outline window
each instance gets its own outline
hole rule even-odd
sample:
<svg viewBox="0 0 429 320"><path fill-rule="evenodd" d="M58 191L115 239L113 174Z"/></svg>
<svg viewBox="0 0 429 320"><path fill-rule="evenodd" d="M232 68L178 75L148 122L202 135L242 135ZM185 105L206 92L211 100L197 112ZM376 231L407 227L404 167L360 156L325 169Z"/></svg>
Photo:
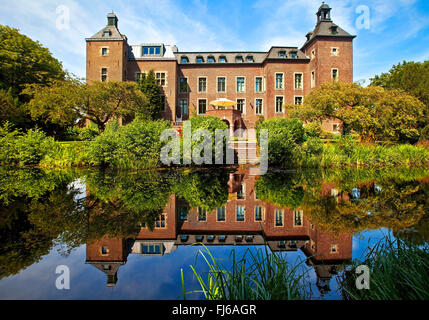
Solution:
<svg viewBox="0 0 429 320"><path fill-rule="evenodd" d="M109 37L111 34L110 30L106 30L103 32L103 36L105 37Z"/></svg>
<svg viewBox="0 0 429 320"><path fill-rule="evenodd" d="M283 100L284 100L283 96L277 96L276 99L275 103L275 107L276 113L282 113L283 111Z"/></svg>
<svg viewBox="0 0 429 320"><path fill-rule="evenodd" d="M237 99L237 110L241 111L244 115L245 111L245 99Z"/></svg>
<svg viewBox="0 0 429 320"><path fill-rule="evenodd" d="M283 73L276 73L275 76L275 88L278 89L282 89L284 88Z"/></svg>
<svg viewBox="0 0 429 320"><path fill-rule="evenodd" d="M198 102L198 114L204 114L206 113L207 105L207 100L205 99L199 99Z"/></svg>
<svg viewBox="0 0 429 320"><path fill-rule="evenodd" d="M303 97L301 96L295 96L294 99L294 104L297 105L302 105L303 103Z"/></svg>
<svg viewBox="0 0 429 320"><path fill-rule="evenodd" d="M188 100L186 99L182 99L180 100L179 101L179 106L181 109L183 115L187 115L188 113Z"/></svg>
<svg viewBox="0 0 429 320"><path fill-rule="evenodd" d="M311 88L314 88L315 86L315 71L312 71L311 74Z"/></svg>
<svg viewBox="0 0 429 320"><path fill-rule="evenodd" d="M283 214L284 214L283 210L277 209L275 211L275 225L276 227L283 226Z"/></svg>
<svg viewBox="0 0 429 320"><path fill-rule="evenodd" d="M158 85L162 86L166 86L166 73L164 72L156 72L155 74L156 80L158 84Z"/></svg>
<svg viewBox="0 0 429 320"><path fill-rule="evenodd" d="M137 72L135 74L135 80L138 81L143 80L145 77L145 73Z"/></svg>
<svg viewBox="0 0 429 320"><path fill-rule="evenodd" d="M199 56L197 56L196 61L198 63L204 63L204 61L203 57Z"/></svg>
<svg viewBox="0 0 429 320"><path fill-rule="evenodd" d="M336 81L338 80L338 69L332 69L332 79Z"/></svg>
<svg viewBox="0 0 429 320"><path fill-rule="evenodd" d="M243 63L244 61L242 56L236 56L235 61L237 63Z"/></svg>
<svg viewBox="0 0 429 320"><path fill-rule="evenodd" d="M155 222L155 228L165 228L166 224L165 223L165 214L160 214L162 215L159 215Z"/></svg>
<svg viewBox="0 0 429 320"><path fill-rule="evenodd" d="M199 77L198 80L198 92L206 92L207 90L207 78L205 77Z"/></svg>
<svg viewBox="0 0 429 320"><path fill-rule="evenodd" d="M102 246L101 249L101 254L103 255L107 255L109 251L107 246Z"/></svg>
<svg viewBox="0 0 429 320"><path fill-rule="evenodd" d="M334 47L332 48L331 49L331 55L334 56L338 56L338 48Z"/></svg>
<svg viewBox="0 0 429 320"><path fill-rule="evenodd" d="M107 80L107 68L102 68L101 71L101 81L104 82Z"/></svg>
<svg viewBox="0 0 429 320"><path fill-rule="evenodd" d="M161 47L159 46L144 46L143 49L143 55L148 56L160 55L161 53Z"/></svg>
<svg viewBox="0 0 429 320"><path fill-rule="evenodd" d="M263 208L260 206L256 206L255 209L255 221L262 221L263 219Z"/></svg>
<svg viewBox="0 0 429 320"><path fill-rule="evenodd" d="M236 78L237 84L237 92L245 92L245 78L243 77L238 77Z"/></svg>
<svg viewBox="0 0 429 320"><path fill-rule="evenodd" d="M262 115L263 113L263 99L256 99L255 102L256 107L255 108L255 113L258 115Z"/></svg>
<svg viewBox="0 0 429 320"><path fill-rule="evenodd" d="M336 244L332 244L331 247L331 253L337 253L338 251L338 245Z"/></svg>
<svg viewBox="0 0 429 320"><path fill-rule="evenodd" d="M186 56L182 56L184 57L181 57L181 63L185 64L189 62L189 60Z"/></svg>
<svg viewBox="0 0 429 320"><path fill-rule="evenodd" d="M314 50L312 50L311 53L311 60L315 58L316 51Z"/></svg>
<svg viewBox="0 0 429 320"><path fill-rule="evenodd" d="M220 92L226 92L226 78L224 77L218 77L217 80L217 91Z"/></svg>
<svg viewBox="0 0 429 320"><path fill-rule="evenodd" d="M245 198L245 185L243 184L241 184L240 189L237 193L236 196L237 194L237 200L244 200Z"/></svg>
<svg viewBox="0 0 429 320"><path fill-rule="evenodd" d="M108 48L104 47L101 49L101 52L102 56L107 56L108 50Z"/></svg>
<svg viewBox="0 0 429 320"><path fill-rule="evenodd" d="M222 63L226 63L227 61L226 57L224 56L220 56L219 58L219 62Z"/></svg>
<svg viewBox="0 0 429 320"><path fill-rule="evenodd" d="M294 213L294 226L303 226L303 211L301 210L294 210L293 215Z"/></svg>
<svg viewBox="0 0 429 320"><path fill-rule="evenodd" d="M253 63L254 61L254 60L253 56L248 56L247 55L246 60L248 63Z"/></svg>
<svg viewBox="0 0 429 320"><path fill-rule="evenodd" d="M297 59L297 52L294 51L290 53L290 57L293 59Z"/></svg>
<svg viewBox="0 0 429 320"><path fill-rule="evenodd" d="M337 124L333 124L333 132L338 133L339 129L339 125Z"/></svg>
<svg viewBox="0 0 429 320"><path fill-rule="evenodd" d="M217 208L217 221L225 221L226 219L226 208L224 207L220 207L222 208Z"/></svg>
<svg viewBox="0 0 429 320"><path fill-rule="evenodd" d="M107 270L106 271L111 269L110 265L108 264L104 264L103 266L103 270Z"/></svg>
<svg viewBox="0 0 429 320"><path fill-rule="evenodd" d="M179 217L180 221L187 221L188 217L187 219L188 213L188 208L186 207L179 207L178 209L179 213Z"/></svg>
<svg viewBox="0 0 429 320"><path fill-rule="evenodd" d="M162 254L161 249L161 245L163 244L142 244L141 246L141 250L142 254L147 255L158 255Z"/></svg>
<svg viewBox="0 0 429 320"><path fill-rule="evenodd" d="M179 85L179 92L182 93L187 93L188 91L188 87L187 78L180 78Z"/></svg>
<svg viewBox="0 0 429 320"><path fill-rule="evenodd" d="M295 76L295 89L303 89L303 74L301 73L296 73Z"/></svg>
<svg viewBox="0 0 429 320"><path fill-rule="evenodd" d="M209 56L208 59L208 63L215 63L215 58L213 56Z"/></svg>
<svg viewBox="0 0 429 320"><path fill-rule="evenodd" d="M198 207L198 221L206 221L207 215L207 211L204 209L200 207Z"/></svg>
<svg viewBox="0 0 429 320"><path fill-rule="evenodd" d="M161 111L165 111L166 101L166 97L163 95L161 95L161 101L162 105L161 107Z"/></svg>
<svg viewBox="0 0 429 320"><path fill-rule="evenodd" d="M262 80L263 81L262 77L256 77L255 80L255 91L258 92L262 92L263 90L263 84Z"/></svg>
<svg viewBox="0 0 429 320"><path fill-rule="evenodd" d="M279 57L282 58L286 58L287 56L286 55L286 51L279 51Z"/></svg>
<svg viewBox="0 0 429 320"><path fill-rule="evenodd" d="M236 209L236 221L244 221L245 219L245 207L243 206L237 206Z"/></svg>

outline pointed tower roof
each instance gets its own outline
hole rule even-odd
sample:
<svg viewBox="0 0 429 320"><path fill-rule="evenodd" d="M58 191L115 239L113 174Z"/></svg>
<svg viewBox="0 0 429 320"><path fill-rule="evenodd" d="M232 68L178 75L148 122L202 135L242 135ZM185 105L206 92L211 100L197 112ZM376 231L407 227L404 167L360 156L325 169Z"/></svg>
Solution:
<svg viewBox="0 0 429 320"><path fill-rule="evenodd" d="M346 38L350 38L352 39L356 37L355 35L352 35L347 32L334 23L331 19L330 13L331 9L328 5L323 2L319 8L316 14L317 18L317 23L314 30L306 35L307 39L303 46L302 46L301 50L304 50L307 45L314 39L318 37L327 37Z"/></svg>
<svg viewBox="0 0 429 320"><path fill-rule="evenodd" d="M118 19L115 13L111 13L107 14L107 26L102 29L91 37L85 39L88 41L100 40L107 41L116 40L114 41L121 40L127 40L127 37L119 32L118 25Z"/></svg>

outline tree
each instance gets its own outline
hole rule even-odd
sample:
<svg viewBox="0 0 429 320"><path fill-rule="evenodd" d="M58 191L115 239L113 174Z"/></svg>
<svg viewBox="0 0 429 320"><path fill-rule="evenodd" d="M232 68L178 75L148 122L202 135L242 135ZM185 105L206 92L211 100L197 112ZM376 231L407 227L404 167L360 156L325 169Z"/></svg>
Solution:
<svg viewBox="0 0 429 320"><path fill-rule="evenodd" d="M34 98L28 104L28 109L34 119L41 118L57 123L67 125L73 125L77 120L87 119L92 121L98 126L99 132L104 131L106 125L110 120L124 116L133 116L140 113L144 117L149 118L150 114L147 108L147 100L143 93L138 90L137 85L131 82L119 82L115 81L103 82L94 82L91 84L84 83L77 79L69 79L65 81L56 81L49 87L38 85L32 85L23 91Z"/></svg>
<svg viewBox="0 0 429 320"><path fill-rule="evenodd" d="M163 107L163 103L162 94L163 90L161 86L157 82L153 70L150 70L148 75L143 75L138 84L138 88L144 93L148 100L148 105L147 109L148 113L152 119L158 119L162 116L160 113Z"/></svg>
<svg viewBox="0 0 429 320"><path fill-rule="evenodd" d="M371 86L364 88L358 84L352 83L333 82L324 84L319 88L311 92L306 98L304 106L290 106L290 116L299 118L306 122L313 121L319 121L329 117L334 117L343 121L346 133L353 130L359 133L362 141L385 140L399 142L416 142L420 135L420 130L427 121L426 108L424 104L416 98L400 90Z"/></svg>

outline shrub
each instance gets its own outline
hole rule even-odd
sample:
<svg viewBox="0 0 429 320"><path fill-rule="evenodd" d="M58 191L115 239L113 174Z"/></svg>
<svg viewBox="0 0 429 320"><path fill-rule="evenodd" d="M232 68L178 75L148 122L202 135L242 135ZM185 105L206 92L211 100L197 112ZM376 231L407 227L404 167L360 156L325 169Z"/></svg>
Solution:
<svg viewBox="0 0 429 320"><path fill-rule="evenodd" d="M113 121L107 125L105 131L100 135L94 139L90 145L88 152L88 156L91 163L97 165L106 166L113 163L116 158L116 153L118 149L119 143L119 136L117 122Z"/></svg>
<svg viewBox="0 0 429 320"><path fill-rule="evenodd" d="M304 127L305 133L307 137L320 137L322 133L321 125L320 122L316 121L308 123Z"/></svg>
<svg viewBox="0 0 429 320"><path fill-rule="evenodd" d="M9 122L5 122L5 124L0 127L0 163L5 164L13 164L16 160L16 140L19 136L21 134L19 130L13 129L13 126Z"/></svg>
<svg viewBox="0 0 429 320"><path fill-rule="evenodd" d="M21 136L16 139L16 147L17 157L19 164L24 165L34 165L38 164L45 156L55 148L56 143L52 137L46 137L46 133L37 128L35 129L30 129L25 135Z"/></svg>
<svg viewBox="0 0 429 320"><path fill-rule="evenodd" d="M307 156L318 155L322 154L324 149L324 145L323 141L319 138L315 137L312 137L308 139L307 140L303 145L303 150L306 155Z"/></svg>
<svg viewBox="0 0 429 320"><path fill-rule="evenodd" d="M336 140L338 149L340 150L348 156L351 157L355 151L358 146L358 141L355 140L349 135L345 136L342 136L337 138Z"/></svg>

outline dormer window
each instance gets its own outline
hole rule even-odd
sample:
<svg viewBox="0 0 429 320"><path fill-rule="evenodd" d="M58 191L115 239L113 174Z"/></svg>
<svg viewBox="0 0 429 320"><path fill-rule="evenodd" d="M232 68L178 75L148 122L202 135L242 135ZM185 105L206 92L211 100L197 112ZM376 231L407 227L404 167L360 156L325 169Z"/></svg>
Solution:
<svg viewBox="0 0 429 320"><path fill-rule="evenodd" d="M150 56L161 55L161 46L144 46L143 49L143 55L146 56Z"/></svg>
<svg viewBox="0 0 429 320"><path fill-rule="evenodd" d="M254 61L254 60L253 56L247 56L246 61L249 63L253 63Z"/></svg>
<svg viewBox="0 0 429 320"><path fill-rule="evenodd" d="M297 53L298 52L294 51L290 53L290 57L293 59L296 59L297 57Z"/></svg>
<svg viewBox="0 0 429 320"><path fill-rule="evenodd" d="M219 58L219 62L222 63L226 63L227 61L226 57L224 56L220 56Z"/></svg>
<svg viewBox="0 0 429 320"><path fill-rule="evenodd" d="M198 63L204 63L204 58L201 56L197 56L196 61Z"/></svg>
<svg viewBox="0 0 429 320"><path fill-rule="evenodd" d="M185 64L189 63L188 57L184 56L182 57L181 58L181 63Z"/></svg>
<svg viewBox="0 0 429 320"><path fill-rule="evenodd" d="M338 32L338 27L336 26L331 26L330 29L332 34L337 34Z"/></svg>
<svg viewBox="0 0 429 320"><path fill-rule="evenodd" d="M209 56L208 59L208 63L215 63L215 58L213 56Z"/></svg>
<svg viewBox="0 0 429 320"><path fill-rule="evenodd" d="M286 51L279 51L279 57L282 58L286 58Z"/></svg>
<svg viewBox="0 0 429 320"><path fill-rule="evenodd" d="M109 30L105 30L103 33L103 37L110 37L111 33L111 31Z"/></svg>
<svg viewBox="0 0 429 320"><path fill-rule="evenodd" d="M237 63L243 63L244 61L242 56L236 56L235 61Z"/></svg>

